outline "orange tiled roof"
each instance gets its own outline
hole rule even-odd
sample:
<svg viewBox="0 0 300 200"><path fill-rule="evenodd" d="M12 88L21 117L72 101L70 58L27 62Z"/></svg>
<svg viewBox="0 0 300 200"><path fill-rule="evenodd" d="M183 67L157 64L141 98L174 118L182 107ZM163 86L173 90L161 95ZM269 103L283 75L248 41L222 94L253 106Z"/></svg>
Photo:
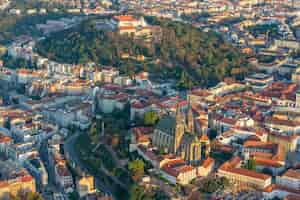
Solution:
<svg viewBox="0 0 300 200"><path fill-rule="evenodd" d="M137 20L134 16L130 15L120 15L118 16L114 16L113 18L119 21L137 21Z"/></svg>
<svg viewBox="0 0 300 200"><path fill-rule="evenodd" d="M234 156L236 157L231 158L231 160L227 161L221 165L219 169L227 171L228 170L234 168L241 162L241 158L238 156Z"/></svg>
<svg viewBox="0 0 300 200"><path fill-rule="evenodd" d="M276 144L275 144L271 142L266 142L256 141L248 140L244 143L243 147L244 145L244 148L252 148L250 147L257 148L266 148L270 149L271 147L271 149L275 147Z"/></svg>
<svg viewBox="0 0 300 200"><path fill-rule="evenodd" d="M21 181L24 182L29 182L33 180L33 177L29 175L27 176L25 176L21 178Z"/></svg>
<svg viewBox="0 0 300 200"><path fill-rule="evenodd" d="M209 141L209 139L207 135L206 134L202 134L200 138L201 141Z"/></svg>
<svg viewBox="0 0 300 200"><path fill-rule="evenodd" d="M7 181L0 181L0 188L7 187L9 184Z"/></svg>
<svg viewBox="0 0 300 200"><path fill-rule="evenodd" d="M284 176L290 177L296 179L300 179L300 173L292 169L290 169L286 171L283 175Z"/></svg>
<svg viewBox="0 0 300 200"><path fill-rule="evenodd" d="M189 165L185 165L185 163L182 159L182 163L180 160L175 160L175 162L171 161L166 164L161 168L169 174L175 177L176 177L181 173L185 173L190 171L194 169L193 167ZM181 165L179 168L178 165Z"/></svg>
<svg viewBox="0 0 300 200"><path fill-rule="evenodd" d="M202 164L202 167L207 168L214 163L214 159L209 157L205 160L204 161Z"/></svg>
<svg viewBox="0 0 300 200"><path fill-rule="evenodd" d="M274 184L273 184L269 186L264 189L264 192L269 193L273 192L275 190L279 190L288 192L293 194L297 194L300 195L300 190L295 189L280 185Z"/></svg>
<svg viewBox="0 0 300 200"><path fill-rule="evenodd" d="M229 172L238 174L242 175L247 176L258 179L266 180L270 178L271 178L271 176L261 173L259 173L249 170L242 168L233 168L228 170Z"/></svg>
<svg viewBox="0 0 300 200"><path fill-rule="evenodd" d="M135 30L135 27L133 26L120 26L119 29L122 30Z"/></svg>
<svg viewBox="0 0 300 200"><path fill-rule="evenodd" d="M279 163L275 160L258 157L255 157L255 160L257 165L261 165L271 167L280 168L278 167L283 167L283 165Z"/></svg>
<svg viewBox="0 0 300 200"><path fill-rule="evenodd" d="M300 194L298 195L292 194L287 195L284 199L285 200L300 200Z"/></svg>
<svg viewBox="0 0 300 200"><path fill-rule="evenodd" d="M262 152L254 152L250 153L250 156L258 157L267 158L271 159L273 156L273 154L272 153Z"/></svg>
<svg viewBox="0 0 300 200"><path fill-rule="evenodd" d="M0 134L0 143L5 143L13 141L12 140L10 137L6 136L1 133Z"/></svg>

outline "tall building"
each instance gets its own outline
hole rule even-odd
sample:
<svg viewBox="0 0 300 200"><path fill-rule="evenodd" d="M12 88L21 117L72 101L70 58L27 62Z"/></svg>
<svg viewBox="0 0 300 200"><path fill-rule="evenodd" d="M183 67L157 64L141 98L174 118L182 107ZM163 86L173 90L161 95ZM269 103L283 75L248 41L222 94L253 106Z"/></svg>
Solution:
<svg viewBox="0 0 300 200"><path fill-rule="evenodd" d="M165 152L174 154L180 157L190 164L195 166L200 164L201 160L208 156L209 150L209 141L206 135L200 135L195 132L194 119L193 112L190 104L187 114L188 115L184 115L181 110L177 107L175 116L171 114L165 116L160 120L155 129L152 141L153 145L159 148L164 150Z"/></svg>

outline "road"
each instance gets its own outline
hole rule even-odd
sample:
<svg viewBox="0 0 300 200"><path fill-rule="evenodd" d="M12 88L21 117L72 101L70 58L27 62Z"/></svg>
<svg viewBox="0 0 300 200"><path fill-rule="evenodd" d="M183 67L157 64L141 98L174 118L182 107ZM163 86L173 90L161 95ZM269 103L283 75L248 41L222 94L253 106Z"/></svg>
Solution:
<svg viewBox="0 0 300 200"><path fill-rule="evenodd" d="M74 166L72 167L78 168L82 171L85 172L89 172L86 174L90 174L94 176L96 188L103 192L105 194L109 196L113 196L111 190L105 186L102 182L102 181L97 178L97 175L90 173L86 168L81 162L74 147L75 147L75 144L76 140L80 135L85 134L87 134L84 132L76 132L75 134L71 136L65 141L64 146L64 150L66 157L71 163Z"/></svg>

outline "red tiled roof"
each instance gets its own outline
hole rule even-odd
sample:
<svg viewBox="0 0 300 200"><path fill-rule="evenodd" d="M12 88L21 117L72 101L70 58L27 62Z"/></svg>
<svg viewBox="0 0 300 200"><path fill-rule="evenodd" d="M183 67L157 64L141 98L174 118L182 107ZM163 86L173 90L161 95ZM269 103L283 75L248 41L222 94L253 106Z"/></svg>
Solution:
<svg viewBox="0 0 300 200"><path fill-rule="evenodd" d="M138 101L134 102L131 106L136 109L142 109L147 107L151 105L151 103L142 103Z"/></svg>
<svg viewBox="0 0 300 200"><path fill-rule="evenodd" d="M292 194L287 195L284 199L285 200L300 200L300 194L298 195Z"/></svg>
<svg viewBox="0 0 300 200"><path fill-rule="evenodd" d="M268 159L259 157L255 157L256 164L259 165L265 166L272 167L276 168L283 167L283 165L279 163L275 160Z"/></svg>
<svg viewBox="0 0 300 200"><path fill-rule="evenodd" d="M300 190L295 189L280 185L274 184L273 184L269 186L264 189L264 192L270 193L274 191L275 190L279 190L288 192L293 194L297 194L300 195Z"/></svg>
<svg viewBox="0 0 300 200"><path fill-rule="evenodd" d="M136 127L132 129L133 133L145 134L152 133L154 129L153 127L147 127L141 126L143 127Z"/></svg>
<svg viewBox="0 0 300 200"><path fill-rule="evenodd" d="M130 15L122 15L118 16L114 16L113 18L119 21L137 21L137 20L134 16Z"/></svg>
<svg viewBox="0 0 300 200"><path fill-rule="evenodd" d="M0 143L5 143L13 141L12 140L10 137L6 136L1 133L0 134Z"/></svg>
<svg viewBox="0 0 300 200"><path fill-rule="evenodd" d="M290 177L296 179L300 179L300 173L292 169L290 169L286 171L283 175L283 176Z"/></svg>
<svg viewBox="0 0 300 200"><path fill-rule="evenodd" d="M259 173L249 170L242 168L233 168L228 170L229 172L238 174L242 175L247 176L258 179L266 180L270 178L271 178L271 176L261 173Z"/></svg>
<svg viewBox="0 0 300 200"><path fill-rule="evenodd" d="M222 122L228 124L234 125L236 122L236 120L232 118L224 117L219 120Z"/></svg>
<svg viewBox="0 0 300 200"><path fill-rule="evenodd" d="M120 26L119 29L122 30L135 30L135 27L133 26Z"/></svg>
<svg viewBox="0 0 300 200"><path fill-rule="evenodd" d="M280 119L273 117L269 117L267 118L266 119L266 123L275 124L286 126L294 127L299 126L300 126L300 123L295 122L295 121Z"/></svg>
<svg viewBox="0 0 300 200"><path fill-rule="evenodd" d="M235 167L236 166L243 160L238 156L236 156L234 157L230 160L231 165Z"/></svg>
<svg viewBox="0 0 300 200"><path fill-rule="evenodd" d="M207 135L206 134L202 134L200 138L201 141L209 141L209 139Z"/></svg>
<svg viewBox="0 0 300 200"><path fill-rule="evenodd" d="M250 156L258 157L265 158L269 158L269 159L273 157L273 154L272 153L260 152L253 152L249 154L251 155Z"/></svg>
<svg viewBox="0 0 300 200"><path fill-rule="evenodd" d="M267 142L257 141L248 140L244 143L243 147L244 145L244 148L257 148L272 149L277 145L271 142Z"/></svg>
<svg viewBox="0 0 300 200"><path fill-rule="evenodd" d="M9 184L7 181L0 181L0 188L7 187Z"/></svg>
<svg viewBox="0 0 300 200"><path fill-rule="evenodd" d="M231 158L231 160L227 161L221 165L219 169L221 170L225 170L226 171L233 168L237 167L237 165L241 162L241 158L238 156L234 156L236 157Z"/></svg>
<svg viewBox="0 0 300 200"><path fill-rule="evenodd" d="M199 96L207 97L208 96L211 94L208 90L199 89L195 89L191 91L191 94Z"/></svg>
<svg viewBox="0 0 300 200"><path fill-rule="evenodd" d="M188 165L186 165L184 161L180 159L176 159L178 160L173 160L162 166L162 170L163 170L167 173L175 177L177 177L180 173L184 173L190 171L194 169L192 166Z"/></svg>
<svg viewBox="0 0 300 200"><path fill-rule="evenodd" d="M26 176L25 176L21 178L21 181L24 182L29 182L33 180L32 176L28 176L30 175Z"/></svg>
<svg viewBox="0 0 300 200"><path fill-rule="evenodd" d="M207 168L214 163L214 159L209 157L205 160L204 161L202 164L202 167Z"/></svg>

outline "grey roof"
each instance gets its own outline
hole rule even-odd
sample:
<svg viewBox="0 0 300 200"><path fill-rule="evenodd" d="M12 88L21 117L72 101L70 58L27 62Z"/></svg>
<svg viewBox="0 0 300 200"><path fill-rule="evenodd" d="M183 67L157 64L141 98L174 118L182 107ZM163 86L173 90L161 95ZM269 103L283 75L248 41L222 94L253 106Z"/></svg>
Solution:
<svg viewBox="0 0 300 200"><path fill-rule="evenodd" d="M157 129L169 135L173 136L175 132L176 120L176 118L175 117L170 115L165 115L167 116L162 117L159 121L156 127L156 129Z"/></svg>

